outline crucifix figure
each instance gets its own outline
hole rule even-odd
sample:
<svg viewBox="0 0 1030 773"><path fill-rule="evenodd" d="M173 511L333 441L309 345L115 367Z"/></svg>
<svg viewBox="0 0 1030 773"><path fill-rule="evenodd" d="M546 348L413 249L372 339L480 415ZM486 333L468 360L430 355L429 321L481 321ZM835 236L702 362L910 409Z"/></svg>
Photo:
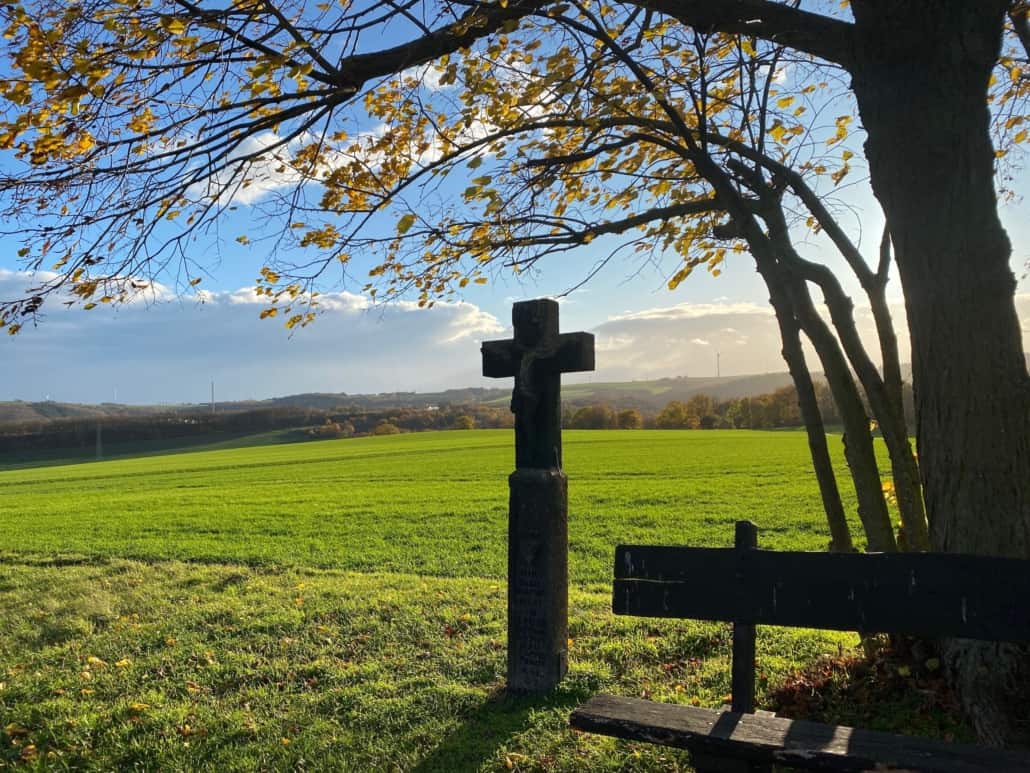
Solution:
<svg viewBox="0 0 1030 773"><path fill-rule="evenodd" d="M513 304L514 339L482 342L483 376L499 378L515 376L511 408L515 416L516 468L561 469L561 434L560 373L594 370L594 336L587 333L558 334L558 303L549 299L540 299Z"/></svg>
<svg viewBox="0 0 1030 773"><path fill-rule="evenodd" d="M565 372L594 370L594 337L586 333L558 334L558 303L548 298L517 303L513 307L514 339L482 342L483 372L486 377L515 377L511 408L515 416L515 447L516 469L509 478L508 639L508 686L511 691L538 693L552 690L565 674L567 666L567 598L568 592L567 479L562 469L560 375Z"/></svg>

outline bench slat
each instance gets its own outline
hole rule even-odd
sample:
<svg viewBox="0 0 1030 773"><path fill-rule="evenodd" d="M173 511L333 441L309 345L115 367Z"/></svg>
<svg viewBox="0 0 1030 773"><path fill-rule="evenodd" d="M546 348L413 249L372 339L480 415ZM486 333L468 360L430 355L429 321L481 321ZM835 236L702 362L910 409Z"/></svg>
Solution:
<svg viewBox="0 0 1030 773"><path fill-rule="evenodd" d="M802 768L852 772L872 770L905 770L932 773L1027 773L1030 769L1030 755L892 734L776 717L656 703L640 699L597 695L572 713L571 725L580 730L681 748L708 755L732 758L750 762L781 764Z"/></svg>
<svg viewBox="0 0 1030 773"><path fill-rule="evenodd" d="M998 641L1030 641L1030 561L947 554L848 554L626 545L617 547L613 607L615 614L696 619L840 630L910 634L932 637L951 636Z"/></svg>

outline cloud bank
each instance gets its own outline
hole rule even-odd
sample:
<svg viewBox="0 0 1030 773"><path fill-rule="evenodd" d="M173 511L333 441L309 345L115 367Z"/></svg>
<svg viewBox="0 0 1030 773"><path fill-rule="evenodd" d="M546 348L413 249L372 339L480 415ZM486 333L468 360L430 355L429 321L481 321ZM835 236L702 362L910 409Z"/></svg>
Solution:
<svg viewBox="0 0 1030 773"><path fill-rule="evenodd" d="M157 287L151 303L140 300L116 310L102 308L89 312L55 306L41 325L14 337L0 336L0 354L8 365L0 387L0 399L55 400L74 402L178 403L207 401L213 379L218 400L258 399L304 392L347 392L432 391L453 387L510 385L510 380L484 380L480 374L479 341L512 335L506 324L511 299L505 299L498 315L468 302L439 304L430 310L403 303L378 307L363 296L344 292L323 296L322 315L313 325L290 336L277 320L258 321L261 305L249 289L228 293L203 293L200 300L168 300L170 294ZM785 371L776 322L769 307L756 304L723 302L704 304L679 304L611 316L590 327L597 338L596 372L570 375L566 380L625 381L677 376L708 377ZM26 276L0 270L0 298L24 291ZM856 319L867 346L875 346L875 333L869 309L857 308ZM1026 342L1030 340L1030 293L1016 296ZM902 308L893 308L905 362L909 357ZM812 370L821 369L813 355L809 357Z"/></svg>
<svg viewBox="0 0 1030 773"><path fill-rule="evenodd" d="M425 391L479 382L479 340L504 334L504 329L494 316L469 303L438 304L429 311L408 303L375 308L362 296L346 293L323 295L322 314L314 324L290 335L278 320L258 320L261 307L249 289L232 293L204 293L201 300L186 299L145 304L139 302L117 309L99 308L90 312L53 306L39 328L26 327L17 337L0 336L0 351L9 369L0 388L0 399L53 400L76 402L174 403L207 401L213 379L218 400L261 398L304 392L375 392L419 389ZM10 297L10 287L23 288L25 278L0 271L0 297Z"/></svg>

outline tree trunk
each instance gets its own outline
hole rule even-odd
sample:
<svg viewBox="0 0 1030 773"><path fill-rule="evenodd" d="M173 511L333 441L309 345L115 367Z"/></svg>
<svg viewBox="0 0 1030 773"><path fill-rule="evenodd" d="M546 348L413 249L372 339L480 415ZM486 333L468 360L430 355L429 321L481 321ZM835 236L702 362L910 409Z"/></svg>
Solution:
<svg viewBox="0 0 1030 773"><path fill-rule="evenodd" d="M780 331L783 357L787 364L798 395L799 408L804 422L811 456L831 537L831 550L837 552L851 552L855 550L828 450L825 429L814 386L801 343L799 326L783 289L770 284L768 277L767 282Z"/></svg>
<svg viewBox="0 0 1030 773"><path fill-rule="evenodd" d="M781 261L802 279L814 283L821 289L840 343L839 347L826 344L827 348L843 349L868 398L873 413L879 422L884 440L888 448L899 509L904 527L905 549L924 551L930 547L925 510L918 478L918 468L910 445L900 400L900 372L897 376L897 400L893 399L886 382L868 353L855 325L853 311L854 305L835 275L824 266L803 259L794 249L781 205L765 192L764 216L770 227L770 239L777 247ZM896 345L893 350L894 362L890 360L893 329L884 294L884 284L867 273L859 277L876 314L877 329L883 350L884 372L898 367ZM807 291L803 289L804 304L812 306ZM851 264L857 267L862 260L859 255Z"/></svg>
<svg viewBox="0 0 1030 773"><path fill-rule="evenodd" d="M844 292L834 276L827 271L826 282L820 282L825 301L842 347L864 390L872 411L879 423L883 438L888 448L898 505L904 529L907 549L924 551L929 548L928 528L918 477L918 470L908 438L903 412L895 408L884 381L865 348L854 321L852 300ZM798 255L796 263L804 263Z"/></svg>
<svg viewBox="0 0 1030 773"><path fill-rule="evenodd" d="M860 398L858 390L838 342L823 319L816 310L803 280L784 271L794 309L802 329L813 345L823 366L825 376L837 403L844 427L844 450L852 475L858 501L859 516L863 524L869 550L876 552L895 552L897 546L883 494L868 416Z"/></svg>
<svg viewBox="0 0 1030 773"><path fill-rule="evenodd" d="M999 52L1006 0L854 0L857 31L853 86L867 133L866 149L873 189L886 214L905 298L911 338L917 440L933 548L945 551L1030 558L1030 384L1014 302L1015 280L1009 265L1011 246L998 218L987 102L988 81ZM952 641L945 647L963 702L984 742L1026 742L1030 725L1030 660L1026 649Z"/></svg>

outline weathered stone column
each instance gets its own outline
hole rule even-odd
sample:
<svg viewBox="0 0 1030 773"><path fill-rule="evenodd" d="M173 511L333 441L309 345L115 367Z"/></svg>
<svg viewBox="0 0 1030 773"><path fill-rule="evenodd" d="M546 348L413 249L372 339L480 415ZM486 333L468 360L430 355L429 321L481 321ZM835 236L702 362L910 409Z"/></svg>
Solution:
<svg viewBox="0 0 1030 773"><path fill-rule="evenodd" d="M553 688L567 672L568 549L567 478L560 469L528 469L515 470L509 477L510 497L508 561L508 689L525 692L545 692Z"/></svg>
<svg viewBox="0 0 1030 773"><path fill-rule="evenodd" d="M546 299L518 303L513 306L514 340L483 342L483 374L490 377L516 377L511 407L516 417L516 470L509 476L508 619L508 689L515 692L540 693L553 689L567 671L568 609L568 530L567 479L561 468L560 373L594 369L593 335L583 333L558 335L558 303Z"/></svg>

